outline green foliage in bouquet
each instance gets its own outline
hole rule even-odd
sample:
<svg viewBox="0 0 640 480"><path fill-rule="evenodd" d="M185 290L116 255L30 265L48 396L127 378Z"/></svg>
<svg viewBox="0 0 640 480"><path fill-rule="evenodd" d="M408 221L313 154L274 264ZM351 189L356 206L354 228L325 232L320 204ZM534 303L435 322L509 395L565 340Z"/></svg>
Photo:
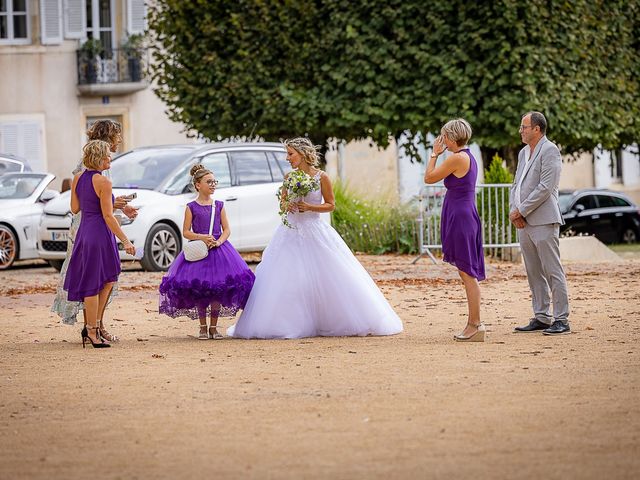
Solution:
<svg viewBox="0 0 640 480"><path fill-rule="evenodd" d="M416 224L417 210L409 205L397 206L390 206L389 202L383 199L373 200L365 200L360 198L339 182L335 182L334 189L336 208L332 215L332 223L334 227L353 251L372 254L395 253L416 253L418 249L417 231Z"/></svg>
<svg viewBox="0 0 640 480"><path fill-rule="evenodd" d="M300 170L293 170L286 177L276 195L279 201L280 207L279 214L284 225L290 228L295 228L288 222L288 209L291 204L300 200L308 194L319 189L320 185L319 180L308 175L304 172ZM282 194L286 191L286 195Z"/></svg>

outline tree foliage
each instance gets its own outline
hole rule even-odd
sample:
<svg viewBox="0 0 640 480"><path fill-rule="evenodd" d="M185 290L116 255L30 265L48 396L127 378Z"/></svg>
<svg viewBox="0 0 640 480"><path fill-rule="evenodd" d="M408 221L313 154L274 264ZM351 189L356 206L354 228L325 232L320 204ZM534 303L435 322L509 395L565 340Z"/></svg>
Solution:
<svg viewBox="0 0 640 480"><path fill-rule="evenodd" d="M348 140L370 137L383 146L403 132L437 131L446 120L458 116L466 117L474 127L474 140L483 147L499 150L512 161L520 143L517 129L522 114L530 110L544 111L549 121L549 136L569 153L598 146L614 148L640 140L640 0L497 0L493 2L469 2L461 0L252 0L223 1L219 0L159 0L150 15L150 26L157 43L153 73L159 97L168 104L170 116L209 138L255 135L267 139L306 134L319 144L332 137Z"/></svg>

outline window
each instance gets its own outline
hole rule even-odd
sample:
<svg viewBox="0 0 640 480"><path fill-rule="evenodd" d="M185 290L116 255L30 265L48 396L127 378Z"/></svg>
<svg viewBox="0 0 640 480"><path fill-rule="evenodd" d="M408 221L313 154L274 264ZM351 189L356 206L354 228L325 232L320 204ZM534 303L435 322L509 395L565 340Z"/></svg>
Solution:
<svg viewBox="0 0 640 480"><path fill-rule="evenodd" d="M630 203L623 199L619 197L611 197L612 200L614 205L617 207L627 207L631 206Z"/></svg>
<svg viewBox="0 0 640 480"><path fill-rule="evenodd" d="M249 151L247 152L235 152L231 153L231 163L233 171L234 180L236 185L246 185L262 183L270 183L273 181L270 169L265 152Z"/></svg>
<svg viewBox="0 0 640 480"><path fill-rule="evenodd" d="M611 151L611 160L610 164L611 176L612 180L620 182L622 181L622 151L620 148L619 150Z"/></svg>
<svg viewBox="0 0 640 480"><path fill-rule="evenodd" d="M167 176L183 162L191 152L191 149L177 147L173 148L147 148L133 151L120 156L114 159L111 165L111 175L114 188L125 188L156 189L166 180Z"/></svg>
<svg viewBox="0 0 640 480"><path fill-rule="evenodd" d="M597 195L597 197L599 208L605 208L614 207L614 205L613 198L609 196L605 195Z"/></svg>
<svg viewBox="0 0 640 480"><path fill-rule="evenodd" d="M574 205L574 210L576 205L583 205L585 210L593 209L597 208L595 200L595 197L592 195L586 195L577 200Z"/></svg>
<svg viewBox="0 0 640 480"><path fill-rule="evenodd" d="M8 175L0 178L0 199L24 199L29 197L36 189L44 177L44 175Z"/></svg>
<svg viewBox="0 0 640 480"><path fill-rule="evenodd" d="M29 36L28 9L27 0L0 0L0 44L26 44L30 43Z"/></svg>
<svg viewBox="0 0 640 480"><path fill-rule="evenodd" d="M214 153L203 157L201 161L202 165L213 173L218 182L217 188L231 187L231 177L227 155L224 153Z"/></svg>
<svg viewBox="0 0 640 480"><path fill-rule="evenodd" d="M274 182L275 181L282 181L285 174L291 171L291 167L289 163L286 159L286 153L282 152L270 152L268 156Z"/></svg>
<svg viewBox="0 0 640 480"><path fill-rule="evenodd" d="M113 23L113 15L112 0L87 0L86 5L86 32L88 38L94 38L100 40L105 50L102 57L110 57L114 46Z"/></svg>

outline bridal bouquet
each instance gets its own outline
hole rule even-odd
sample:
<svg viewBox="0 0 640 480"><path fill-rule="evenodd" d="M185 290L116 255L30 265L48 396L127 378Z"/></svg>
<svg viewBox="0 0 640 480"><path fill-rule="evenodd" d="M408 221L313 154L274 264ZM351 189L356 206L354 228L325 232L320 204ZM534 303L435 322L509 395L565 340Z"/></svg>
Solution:
<svg viewBox="0 0 640 480"><path fill-rule="evenodd" d="M320 184L317 179L308 175L301 170L293 170L285 179L281 187L277 192L277 196L280 203L280 209L279 214L284 225L290 228L294 228L288 221L287 217L289 205L298 201L308 194L320 188ZM286 191L286 199L283 198L282 193Z"/></svg>

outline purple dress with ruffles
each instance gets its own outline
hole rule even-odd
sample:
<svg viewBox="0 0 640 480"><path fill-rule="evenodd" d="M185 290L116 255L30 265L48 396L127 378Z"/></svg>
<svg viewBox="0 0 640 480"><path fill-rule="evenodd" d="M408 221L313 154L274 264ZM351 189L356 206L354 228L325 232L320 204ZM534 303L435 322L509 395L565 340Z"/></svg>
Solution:
<svg viewBox="0 0 640 480"><path fill-rule="evenodd" d="M219 316L232 316L245 306L255 279L255 275L228 240L220 246L209 250L208 256L201 260L192 262L186 260L183 253L179 254L162 280L160 287L159 312L174 317L187 316L193 319L204 317L211 308L211 304L220 304ZM194 200L187 205L192 214L192 232L208 235L212 205L200 205ZM215 201L216 212L214 222L213 235L217 240L222 234L220 217L224 202Z"/></svg>
<svg viewBox="0 0 640 480"><path fill-rule="evenodd" d="M441 222L441 238L444 261L452 264L462 271L479 280L485 280L485 270L481 224L476 205L475 187L477 175L477 163L469 149L464 149L470 158L470 166L466 175L460 178L451 173L444 180L444 184L447 189L442 209Z"/></svg>

